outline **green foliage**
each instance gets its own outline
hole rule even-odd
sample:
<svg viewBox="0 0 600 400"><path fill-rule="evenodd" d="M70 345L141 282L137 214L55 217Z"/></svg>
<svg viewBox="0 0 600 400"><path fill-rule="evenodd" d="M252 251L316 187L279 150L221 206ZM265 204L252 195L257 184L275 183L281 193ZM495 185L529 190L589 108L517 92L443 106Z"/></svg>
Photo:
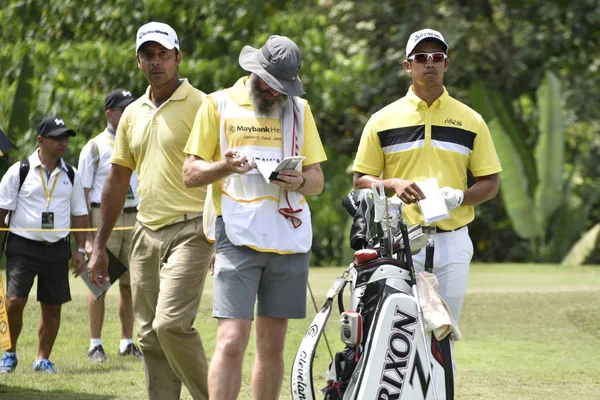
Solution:
<svg viewBox="0 0 600 400"><path fill-rule="evenodd" d="M562 93L559 80L554 74L547 72L545 78L537 92L539 115L539 138L534 152L539 180L535 193L536 219L541 222L547 221L561 204L563 199L561 194L564 184L564 158L565 140L564 111L561 103Z"/></svg>
<svg viewBox="0 0 600 400"><path fill-rule="evenodd" d="M347 225L349 215L342 206L342 200L352 189L352 178L350 172L340 173L340 171L348 171L353 160L346 155L338 153L334 147L327 147L328 162L321 164L325 178L325 186L323 192L320 196L309 198L310 207L312 216L314 237L313 241L312 256L312 265L324 266L339 265L341 261L349 261L344 251L344 245L348 242L349 232Z"/></svg>
<svg viewBox="0 0 600 400"><path fill-rule="evenodd" d="M576 242L561 262L561 266L579 266L585 262L597 245L600 231L600 224L596 224L594 227L582 235L581 239Z"/></svg>
<svg viewBox="0 0 600 400"><path fill-rule="evenodd" d="M583 205L581 199L571 191L571 179L567 179L564 164L566 143L565 138L565 113L562 102L563 95L559 80L554 74L547 72L537 93L537 116L539 120L538 139L533 152L523 144L529 134L523 130L526 124L515 119L511 105L501 99L501 94L479 82L472 86L471 92L475 108L480 110L492 121L488 124L504 167L501 176L501 196L516 233L522 238L529 239L534 256L540 259L556 261L576 239L584 229L589 209ZM520 103L531 109L529 101L524 100ZM529 161L534 154L535 166ZM519 125L523 129L515 129Z"/></svg>
<svg viewBox="0 0 600 400"><path fill-rule="evenodd" d="M425 26L442 31L450 45L450 67L444 78L451 95L479 110L490 124L500 124L516 145L513 151L522 164L513 183L544 207L536 211L536 218L549 219L556 233L564 227L567 240L555 242L556 237L544 230L549 244L540 243L535 252L559 261L579 235L575 223L587 230L600 220L600 207L594 187L599 186L600 167L593 157L598 151L600 110L591 99L600 96L600 54L589 46L600 41L599 14L596 0L569 2L554 0L459 2L440 0L429 2L307 0L300 3L287 0L224 0L202 1L182 0L176 4L158 0L135 2L120 0L6 0L0 8L0 88L0 126L18 147L0 160L0 172L35 148L34 129L43 114L58 113L79 133L71 142L65 159L75 164L82 145L104 127L103 101L107 93L116 87L125 87L140 96L148 84L138 69L134 55L135 32L146 21L157 20L171 24L179 34L183 56L180 74L206 93L232 85L243 73L236 60L244 45L260 46L272 34L284 34L295 40L303 51L303 64L300 74L330 160L324 166L327 192L311 201L320 209L314 211L315 236L314 261L319 264L340 263L347 222L339 202L352 183L348 171L363 128L370 114L407 93L410 82L402 67L408 34ZM552 110L545 117L538 115L539 105L532 102L547 70L556 71L566 109L562 124L567 127L564 170L568 177L557 212L551 195L557 178L546 167L556 161L552 156L537 166L532 150L537 143L546 148L560 148L559 140L540 141L539 120L546 120L550 130L558 123ZM477 207L477 220L469 228L475 243L476 258L487 260L524 260L532 256L510 225L513 208L495 200ZM478 99L470 96L471 87L483 81L492 91ZM496 122L484 109L491 107L501 111ZM21 74L26 55L31 62L27 74ZM17 129L7 128L14 114ZM19 86L30 93L15 96ZM491 241L490 236L502 241L503 246Z"/></svg>

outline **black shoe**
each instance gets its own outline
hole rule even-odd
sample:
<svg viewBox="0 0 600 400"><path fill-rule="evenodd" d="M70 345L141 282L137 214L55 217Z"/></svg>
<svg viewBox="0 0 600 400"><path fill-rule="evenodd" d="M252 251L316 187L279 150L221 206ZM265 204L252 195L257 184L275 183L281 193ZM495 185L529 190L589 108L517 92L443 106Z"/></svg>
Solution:
<svg viewBox="0 0 600 400"><path fill-rule="evenodd" d="M100 363L106 361L107 359L105 352L102 346L103 345L98 345L93 348L89 350L87 354L90 359L92 361Z"/></svg>
<svg viewBox="0 0 600 400"><path fill-rule="evenodd" d="M118 354L121 356L131 356L137 358L143 358L143 355L139 348L133 343L129 343L124 351L119 350Z"/></svg>

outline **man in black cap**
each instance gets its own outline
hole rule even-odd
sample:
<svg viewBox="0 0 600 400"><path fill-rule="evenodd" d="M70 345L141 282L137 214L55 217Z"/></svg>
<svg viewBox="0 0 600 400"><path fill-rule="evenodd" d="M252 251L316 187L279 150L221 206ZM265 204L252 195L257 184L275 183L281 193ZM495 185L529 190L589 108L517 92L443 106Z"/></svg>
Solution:
<svg viewBox="0 0 600 400"><path fill-rule="evenodd" d="M106 97L105 106L105 114L107 122L107 126L104 131L89 141L83 148L80 155L78 168L81 176L86 202L89 206L90 223L92 227L97 227L100 214L100 206L102 190L111 166L110 161L112 156L116 132L122 114L126 107L135 100L131 92L122 88L117 88ZM133 315L132 296L129 273L127 270L119 279L120 298L119 303L119 314L121 325L121 339L118 354L122 356L130 356L141 358L142 354L132 339L133 327ZM104 362L107 358L102 344L101 335L105 311L105 296L96 299L90 292L88 298L88 310L90 330L90 345L87 355L93 362ZM128 192L123 211L117 220L116 227L131 227L135 224L139 200L137 196L138 179L135 170L131 177ZM108 241L108 249L122 262L124 266L129 267L129 253L131 245L132 230L114 230L111 234ZM90 255L95 237L90 231L87 236L86 249Z"/></svg>
<svg viewBox="0 0 600 400"><path fill-rule="evenodd" d="M287 37L271 36L260 50L246 45L239 56L240 67L251 73L249 77L242 77L233 87L212 94L201 106L185 149L188 155L184 167L184 183L191 187L212 184L214 209L217 216L214 228L216 253L214 275L213 316L219 319L216 349L210 365L208 381L210 398L225 400L238 398L241 385L243 355L248 343L254 312L254 304L258 301L255 331L256 354L252 382L253 399L275 399L279 397L284 370L283 350L288 319L306 318L306 291L312 234L310 212L304 196L320 194L325 181L319 164L327 159L308 102L298 97L305 93L298 74L301 63L301 53L296 44ZM300 160L296 168L284 169L270 176L269 172L284 158ZM205 222L209 216L205 210Z"/></svg>
<svg viewBox="0 0 600 400"><path fill-rule="evenodd" d="M70 137L75 136L75 131L65 126L64 120L57 116L44 118L37 128L37 140L39 147L26 159L11 166L0 182L0 226L6 227L4 220L10 211L9 222L10 230L6 243L6 269L7 281L6 302L12 347L5 353L0 363L0 373L11 373L18 364L16 351L17 341L22 328L23 312L35 277L37 276L37 298L41 305L41 317L37 358L33 366L33 372L55 373L54 365L49 359L59 329L62 304L71 301L68 272L68 263L72 253L68 237L72 222L74 228L89 228L89 223L80 175L62 159ZM75 277L81 273L85 264L85 232L76 232L77 251L73 254L71 266ZM3 236L0 241L4 243Z"/></svg>

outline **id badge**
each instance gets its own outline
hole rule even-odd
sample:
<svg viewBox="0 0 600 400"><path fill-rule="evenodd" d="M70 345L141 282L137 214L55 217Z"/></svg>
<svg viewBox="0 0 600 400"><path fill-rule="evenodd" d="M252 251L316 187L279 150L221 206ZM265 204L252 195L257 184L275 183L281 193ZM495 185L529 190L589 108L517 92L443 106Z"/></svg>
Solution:
<svg viewBox="0 0 600 400"><path fill-rule="evenodd" d="M131 186L129 184L129 187L126 198L128 200L133 200L135 199L135 195L134 194Z"/></svg>
<svg viewBox="0 0 600 400"><path fill-rule="evenodd" d="M42 212L41 223L41 228L44 229L54 229L54 213L52 212Z"/></svg>

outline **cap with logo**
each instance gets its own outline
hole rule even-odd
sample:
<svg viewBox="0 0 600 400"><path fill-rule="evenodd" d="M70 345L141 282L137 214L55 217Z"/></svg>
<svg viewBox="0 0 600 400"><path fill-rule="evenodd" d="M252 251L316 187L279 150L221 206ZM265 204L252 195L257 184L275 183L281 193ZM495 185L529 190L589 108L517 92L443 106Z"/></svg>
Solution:
<svg viewBox="0 0 600 400"><path fill-rule="evenodd" d="M110 93L106 98L105 103L105 110L117 108L123 109L127 107L131 103L135 100L131 92L125 89L121 88L117 88Z"/></svg>
<svg viewBox="0 0 600 400"><path fill-rule="evenodd" d="M167 24L159 22L149 22L138 29L136 36L136 53L144 43L152 41L160 44L169 50L175 49L180 50L178 38L176 32Z"/></svg>
<svg viewBox="0 0 600 400"><path fill-rule="evenodd" d="M434 40L439 42L442 46L445 52L447 52L449 48L448 44L445 41L443 36L440 32L430 29L423 29L418 31L411 34L407 43L406 50L406 57L410 56L412 52L419 43L426 40Z"/></svg>
<svg viewBox="0 0 600 400"><path fill-rule="evenodd" d="M38 124L37 129L37 135L43 137L55 137L63 135L74 136L77 134L73 129L65 127L65 122L61 117L57 116L47 116Z"/></svg>
<svg viewBox="0 0 600 400"><path fill-rule="evenodd" d="M239 57L239 64L244 70L254 73L262 79L268 86L277 91L289 96L300 96L305 94L302 84L298 75L302 60L301 52L296 44L288 38L283 36L273 35L267 41L259 50L250 46L244 46Z"/></svg>

